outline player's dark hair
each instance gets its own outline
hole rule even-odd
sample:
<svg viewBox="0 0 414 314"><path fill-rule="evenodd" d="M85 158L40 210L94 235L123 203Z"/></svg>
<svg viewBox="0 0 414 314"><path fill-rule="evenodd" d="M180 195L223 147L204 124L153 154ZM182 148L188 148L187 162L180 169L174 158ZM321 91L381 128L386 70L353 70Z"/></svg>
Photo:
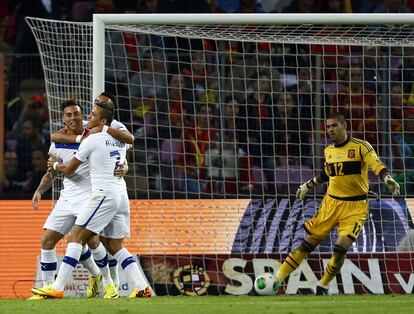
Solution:
<svg viewBox="0 0 414 314"><path fill-rule="evenodd" d="M70 100L66 100L62 102L61 107L61 111L63 112L66 107L73 106L79 106L81 110L82 113L82 106L78 104L75 100L71 99Z"/></svg>
<svg viewBox="0 0 414 314"><path fill-rule="evenodd" d="M115 96L111 94L106 92L102 92L99 96L105 96L111 100L113 104L114 109L116 106L116 100Z"/></svg>
<svg viewBox="0 0 414 314"><path fill-rule="evenodd" d="M110 125L114 117L115 106L116 106L115 96L105 92L102 92L95 100L94 103L97 107L98 106L103 109L101 114L102 118L107 120L107 125ZM105 96L111 101L107 101L97 100L99 99L97 98L101 96Z"/></svg>
<svg viewBox="0 0 414 314"><path fill-rule="evenodd" d="M97 105L103 109L101 113L101 118L108 120L106 124L109 126L113 120L113 109L111 110L112 109L105 108L100 105Z"/></svg>
<svg viewBox="0 0 414 314"><path fill-rule="evenodd" d="M343 125L346 122L345 117L343 114L344 113L338 112L333 112L329 114L328 119L336 119L339 123Z"/></svg>

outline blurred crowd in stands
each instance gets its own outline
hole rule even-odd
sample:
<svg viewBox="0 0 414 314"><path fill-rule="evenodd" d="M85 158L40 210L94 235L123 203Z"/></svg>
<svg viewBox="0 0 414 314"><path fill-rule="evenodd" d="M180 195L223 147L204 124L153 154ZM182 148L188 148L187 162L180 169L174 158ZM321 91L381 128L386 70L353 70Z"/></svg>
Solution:
<svg viewBox="0 0 414 314"><path fill-rule="evenodd" d="M349 120L351 135L368 140L387 161L405 189L404 193L414 195L414 48L380 47L224 42L221 46L215 41L187 40L180 42L154 36L115 32L108 35L114 45L106 55L113 67L106 68L106 91L118 96L118 118L135 134L136 144L131 158L135 179L137 174L148 179L142 191L161 191L210 195L290 194L295 192L298 184L314 175L314 170L321 168L319 157L325 144L323 120L330 111L343 111ZM380 1L326 0L167 0L117 0L77 1L62 0L0 1L1 49L6 52L8 70L5 70L5 115L4 176L0 185L0 194L30 194L35 190L46 168L47 152L50 142L48 107L44 89L32 95L22 96L22 82L34 75L27 72L27 61L41 74L39 59L27 54L37 54L37 47L24 16L32 16L82 22L92 21L92 13L252 13L278 12L285 13L411 12L414 8L414 1L390 0ZM317 73L312 55L322 55L323 72ZM184 48L181 56L177 52L177 47ZM132 188L140 189L135 182Z"/></svg>

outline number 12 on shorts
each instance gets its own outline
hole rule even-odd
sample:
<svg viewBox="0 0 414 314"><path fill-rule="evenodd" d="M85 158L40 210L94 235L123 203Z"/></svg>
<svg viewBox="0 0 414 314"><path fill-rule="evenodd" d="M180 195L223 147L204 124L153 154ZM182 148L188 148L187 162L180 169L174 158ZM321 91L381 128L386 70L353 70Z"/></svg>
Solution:
<svg viewBox="0 0 414 314"><path fill-rule="evenodd" d="M352 231L353 235L354 234L357 238L362 228L362 225L358 223L355 223L354 227Z"/></svg>

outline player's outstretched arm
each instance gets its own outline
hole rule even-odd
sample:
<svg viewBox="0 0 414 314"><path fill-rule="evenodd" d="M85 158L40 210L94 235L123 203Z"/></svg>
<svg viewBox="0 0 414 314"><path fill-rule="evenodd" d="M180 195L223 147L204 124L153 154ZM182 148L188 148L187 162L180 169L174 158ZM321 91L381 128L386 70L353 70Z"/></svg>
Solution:
<svg viewBox="0 0 414 314"><path fill-rule="evenodd" d="M38 209L39 204L41 199L41 195L45 192L51 187L55 176L54 176L53 172L52 172L48 170L44 176L43 176L39 185L33 195L32 200L32 204L33 208Z"/></svg>
<svg viewBox="0 0 414 314"><path fill-rule="evenodd" d="M400 187L398 183L394 180L389 171L387 167L381 162L372 146L366 141L365 144L361 146L361 150L364 155L364 160L370 169L384 181L393 196L400 196Z"/></svg>
<svg viewBox="0 0 414 314"><path fill-rule="evenodd" d="M108 127L107 132L109 134L116 139L126 144L131 144L131 146L134 142L134 137L132 133L131 133L127 130L123 130L110 127Z"/></svg>
<svg viewBox="0 0 414 314"><path fill-rule="evenodd" d="M51 141L55 143L71 144L72 143L79 143L87 136L86 129L84 131L81 135L77 135L68 133L66 128L62 128L51 135Z"/></svg>
<svg viewBox="0 0 414 314"><path fill-rule="evenodd" d="M121 142L126 144L131 145L134 143L134 137L125 127L121 129L120 129L113 127L109 127L106 125L98 125L100 126L96 126L90 130L89 129L90 134L93 134L101 132L105 132Z"/></svg>
<svg viewBox="0 0 414 314"><path fill-rule="evenodd" d="M57 171L62 173L66 175L74 173L78 167L79 167L82 162L74 156L68 163L64 164L59 162L57 158L58 157L52 156L48 159L48 170L51 171Z"/></svg>

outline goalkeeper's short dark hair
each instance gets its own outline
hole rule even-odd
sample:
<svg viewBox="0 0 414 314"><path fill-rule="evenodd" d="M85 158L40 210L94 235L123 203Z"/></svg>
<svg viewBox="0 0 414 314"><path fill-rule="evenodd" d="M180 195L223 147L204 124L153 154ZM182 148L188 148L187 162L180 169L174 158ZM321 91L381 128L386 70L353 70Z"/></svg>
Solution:
<svg viewBox="0 0 414 314"><path fill-rule="evenodd" d="M329 114L328 119L336 119L339 123L343 125L346 122L344 114L340 112L333 112Z"/></svg>

